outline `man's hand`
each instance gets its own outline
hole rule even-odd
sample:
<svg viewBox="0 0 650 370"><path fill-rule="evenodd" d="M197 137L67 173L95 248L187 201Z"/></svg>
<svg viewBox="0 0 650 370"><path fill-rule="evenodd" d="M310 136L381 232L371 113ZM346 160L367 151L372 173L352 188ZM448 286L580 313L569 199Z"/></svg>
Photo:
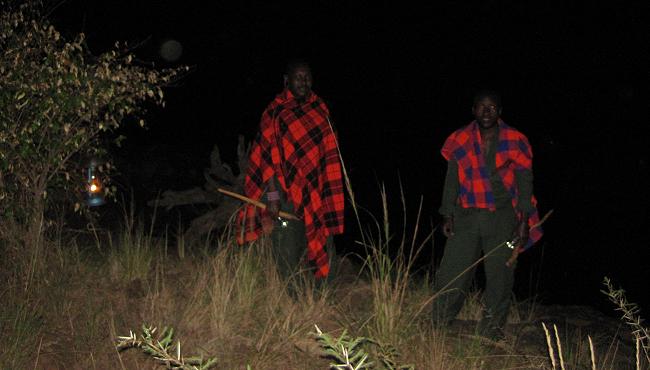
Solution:
<svg viewBox="0 0 650 370"><path fill-rule="evenodd" d="M519 223L513 233L511 241L515 244L515 249L524 247L528 241L529 237L529 231L528 218L524 217Z"/></svg>
<svg viewBox="0 0 650 370"><path fill-rule="evenodd" d="M517 259L519 254L523 251L525 246L528 241L529 237L529 232L528 217L523 217L513 232L512 239L514 246L512 254L508 261L506 262L506 266L510 267L514 264Z"/></svg>
<svg viewBox="0 0 650 370"><path fill-rule="evenodd" d="M273 228L274 228L275 220L277 220L279 214L280 204L279 200L268 201L266 208L266 212L261 220L264 233L268 234L268 233L272 232Z"/></svg>
<svg viewBox="0 0 650 370"><path fill-rule="evenodd" d="M523 250L523 248L517 247L515 247L512 252L511 256L506 263L507 268L508 267L512 267L516 261L518 257L518 256Z"/></svg>
<svg viewBox="0 0 650 370"><path fill-rule="evenodd" d="M443 220L442 231L444 235L448 238L454 235L454 223L453 216L443 216Z"/></svg>
<svg viewBox="0 0 650 370"><path fill-rule="evenodd" d="M267 213L268 213L273 220L277 219L279 215L280 205L280 201L278 200L274 200L276 201L269 201L266 208Z"/></svg>

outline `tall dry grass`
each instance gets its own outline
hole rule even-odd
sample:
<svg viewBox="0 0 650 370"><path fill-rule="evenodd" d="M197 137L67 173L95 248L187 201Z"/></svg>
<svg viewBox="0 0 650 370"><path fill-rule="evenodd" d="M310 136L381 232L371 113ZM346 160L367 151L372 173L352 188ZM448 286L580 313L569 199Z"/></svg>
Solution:
<svg viewBox="0 0 650 370"><path fill-rule="evenodd" d="M372 293L372 314L364 326L369 337L396 345L400 345L411 335L418 331L422 311L417 309L429 297L415 294L413 273L414 265L416 259L431 237L432 231L418 242L419 226L422 207L422 199L414 224L414 230L409 234L403 229L401 235L397 235L390 229L388 202L386 191L382 186L381 193L383 215L382 222L375 220L375 232L366 231L364 240L367 242L363 245L366 254L363 265ZM406 200L402 193L401 199L403 208L404 225L407 225Z"/></svg>
<svg viewBox="0 0 650 370"><path fill-rule="evenodd" d="M122 230L112 233L95 229L83 237L60 230L43 238L41 258L35 263L26 257L27 268L35 267L27 293L17 274L7 274L1 295L4 304L0 306L0 367L11 369L151 369L157 366L148 356L136 351L117 352L114 347L116 338L142 326L173 327L185 354L217 358L217 369L241 369L248 365L253 369L327 369L331 360L320 358L321 350L312 335L314 323L336 338L347 329L350 335L370 338L379 345L366 347L367 354L376 362L388 356L397 364L408 364L420 369L552 368L551 359L547 353L524 354L513 344L496 346L472 335L457 334L431 325L428 306L433 294L426 277L415 277L412 263L431 237L416 226L394 232L387 221L389 212L386 191L382 191L383 217L360 241L368 250L359 265L352 264L347 277L325 287L316 287L309 272L300 272L287 281L278 276L267 239L242 248L232 244L229 237L216 238L199 247L186 246L183 240L156 234L150 224L144 225L130 212ZM572 369L596 360L598 369L614 369L614 351L592 354L586 337L577 342L561 332L551 344L562 343L563 361ZM472 294L461 314L467 319L477 318L481 309L479 294ZM519 311L515 305L509 322L524 322L530 313ZM644 349L641 343L639 352L642 359Z"/></svg>

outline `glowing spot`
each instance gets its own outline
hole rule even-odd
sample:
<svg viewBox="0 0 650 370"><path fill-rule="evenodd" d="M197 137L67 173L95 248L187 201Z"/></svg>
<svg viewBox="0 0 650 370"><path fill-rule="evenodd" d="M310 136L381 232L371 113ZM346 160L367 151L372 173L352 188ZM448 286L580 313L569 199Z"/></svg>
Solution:
<svg viewBox="0 0 650 370"><path fill-rule="evenodd" d="M182 44L176 40L171 39L162 43L161 47L159 52L161 57L166 61L171 62L175 62L181 57L183 50Z"/></svg>

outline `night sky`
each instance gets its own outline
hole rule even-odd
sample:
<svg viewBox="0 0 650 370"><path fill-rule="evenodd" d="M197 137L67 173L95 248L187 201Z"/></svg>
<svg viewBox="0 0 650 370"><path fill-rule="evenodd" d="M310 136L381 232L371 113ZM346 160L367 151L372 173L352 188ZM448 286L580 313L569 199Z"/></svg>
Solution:
<svg viewBox="0 0 650 370"><path fill-rule="evenodd" d="M543 242L520 258L516 291L523 297L532 289L550 303L587 304L610 309L599 289L604 275L626 288L629 298L650 311L648 253L648 165L647 98L642 98L648 82L648 27L640 18L649 9L608 2L602 6L564 2L438 2L429 5L397 6L387 2L304 2L300 3L213 1L210 6L198 1L124 1L102 2L69 0L54 11L51 18L59 30L70 35L84 31L93 54L105 51L117 40L141 45L134 51L140 60L153 62L158 67L191 66L194 72L167 92L167 108L149 110L149 130L127 129L128 141L115 155L124 175L119 179L123 189L131 189L141 203L154 198L158 191L203 185L202 173L213 145L218 144L226 161L234 160L237 134L253 139L263 109L281 89L284 66L292 58L305 58L312 64L315 91L329 104L339 135L341 149L360 203L375 213L379 211L378 183L385 182L391 198L398 199L401 178L409 209L415 210L422 195L424 223L436 222L446 164L438 152L448 134L471 120L471 98L477 89L489 87L503 93L503 119L529 136L535 155L535 190L542 213L554 208ZM177 40L184 50L176 62L165 61L158 52L167 40ZM337 244L344 253L357 237L355 224L349 217L349 234ZM441 246L445 239L436 234L436 245ZM392 202L397 220L399 202Z"/></svg>

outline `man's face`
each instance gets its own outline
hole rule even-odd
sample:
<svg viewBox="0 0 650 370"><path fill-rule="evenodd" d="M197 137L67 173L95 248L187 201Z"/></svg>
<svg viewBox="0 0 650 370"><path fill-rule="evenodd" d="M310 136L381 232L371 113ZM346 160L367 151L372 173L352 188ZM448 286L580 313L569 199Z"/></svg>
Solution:
<svg viewBox="0 0 650 370"><path fill-rule="evenodd" d="M311 92L312 82L312 76L309 67L305 66L297 66L289 75L285 75L285 83L287 87L295 97L299 100L305 100L309 96Z"/></svg>
<svg viewBox="0 0 650 370"><path fill-rule="evenodd" d="M501 113L501 109L490 97L485 97L476 102L472 109L473 114L476 120L481 127L486 129L494 127L497 123L499 117Z"/></svg>

